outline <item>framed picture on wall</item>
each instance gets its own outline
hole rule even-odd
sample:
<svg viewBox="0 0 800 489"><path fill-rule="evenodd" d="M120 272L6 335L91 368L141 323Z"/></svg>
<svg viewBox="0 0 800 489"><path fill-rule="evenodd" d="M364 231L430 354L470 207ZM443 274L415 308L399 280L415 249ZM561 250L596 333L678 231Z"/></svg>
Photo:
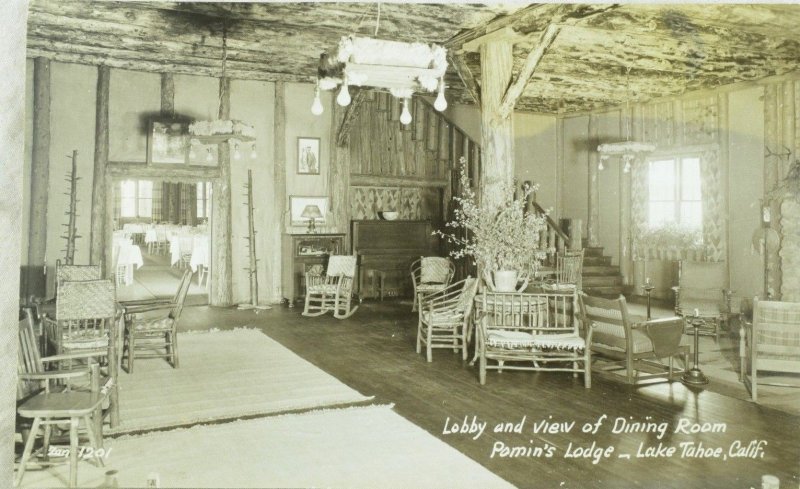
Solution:
<svg viewBox="0 0 800 489"><path fill-rule="evenodd" d="M147 160L148 164L186 164L189 150L188 122L162 119L160 120L151 120L148 135L148 155Z"/></svg>
<svg viewBox="0 0 800 489"><path fill-rule="evenodd" d="M326 224L326 218L329 207L329 197L301 196L290 196L290 217L292 226L307 226L309 218L303 216L304 211L308 208L308 212L316 216L319 209L319 217L315 217L315 223L317 226Z"/></svg>
<svg viewBox="0 0 800 489"><path fill-rule="evenodd" d="M297 174L316 175L320 175L320 138L304 137L298 137L298 157Z"/></svg>

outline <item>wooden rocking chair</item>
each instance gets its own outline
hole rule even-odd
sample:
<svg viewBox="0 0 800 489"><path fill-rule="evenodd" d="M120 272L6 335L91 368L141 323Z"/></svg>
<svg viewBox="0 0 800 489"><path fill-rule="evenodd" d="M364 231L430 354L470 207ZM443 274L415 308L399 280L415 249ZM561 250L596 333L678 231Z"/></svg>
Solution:
<svg viewBox="0 0 800 489"><path fill-rule="evenodd" d="M357 310L358 306L352 307L353 284L356 271L356 256L330 256L324 276L319 270L309 270L305 275L306 286L305 305L302 315L310 317L319 316L333 310L333 316L339 319L345 319L349 317Z"/></svg>

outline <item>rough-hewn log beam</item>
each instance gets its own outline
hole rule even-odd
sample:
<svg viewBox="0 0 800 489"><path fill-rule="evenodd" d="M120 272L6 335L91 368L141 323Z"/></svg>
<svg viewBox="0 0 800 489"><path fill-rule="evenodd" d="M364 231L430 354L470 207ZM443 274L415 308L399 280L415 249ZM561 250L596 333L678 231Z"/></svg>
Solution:
<svg viewBox="0 0 800 489"><path fill-rule="evenodd" d="M285 86L284 82L277 82L275 86L274 105L273 166L274 192L272 203L275 214L275 225L272 230L272 252L273 288L275 298L280 299L282 295L281 273L282 261L281 252L282 236L286 231L285 217L288 209L288 202L286 198L286 109Z"/></svg>
<svg viewBox="0 0 800 489"><path fill-rule="evenodd" d="M542 35L539 43L536 48L531 51L526 59L522 69L515 80L506 92L498 112L501 117L506 117L511 114L518 99L525 89L533 73L547 50L554 41L561 29L558 25L550 24Z"/></svg>
<svg viewBox="0 0 800 489"><path fill-rule="evenodd" d="M38 58L34 60L33 111L32 155L30 189L30 210L28 236L26 285L25 296L45 297L45 275L42 270L45 265L47 238L47 212L49 187L50 149L50 106L51 102L50 89L50 61L43 58Z"/></svg>
<svg viewBox="0 0 800 489"><path fill-rule="evenodd" d="M619 259L620 273L623 279L623 285L627 286L632 284L632 276L631 272L633 268L631 240L631 188L632 182L631 175L632 171L625 171L624 164L619 164L619 173L620 188L619 197ZM627 107L620 110L620 137L629 140L633 140L633 134L627 131L631 130L632 109ZM641 160L638 164L645 164Z"/></svg>
<svg viewBox="0 0 800 489"><path fill-rule="evenodd" d="M347 107L344 112L340 125L333 127L338 127L336 138L336 146L345 146L347 143L350 128L354 121L357 117L361 106L365 100L367 94L366 90L359 89L352 98L351 102Z"/></svg>
<svg viewBox="0 0 800 489"><path fill-rule="evenodd" d="M225 307L233 304L232 285L232 206L231 183L230 149L228 142L223 142L218 145L218 163L220 177L214 183L212 205L212 261L210 305ZM230 119L230 78L220 78L219 85L219 98L220 102L218 118L222 120Z"/></svg>
<svg viewBox="0 0 800 489"><path fill-rule="evenodd" d="M331 197L331 212L333 220L332 224L336 232L345 233L345 249L350 249L349 239L350 232L349 225L351 217L350 206L350 180L351 164L349 141L345 135L342 142L336 141L331 141L330 148L331 162L329 166L329 182L328 186ZM355 98L346 110L336 104L332 104L331 117L332 127L340 127L339 134L343 134L342 131L349 132L345 127L348 122L348 116L351 120L358 119L352 114L358 110L352 110L356 100ZM367 90L360 90L356 96L359 105L368 98Z"/></svg>
<svg viewBox="0 0 800 489"><path fill-rule="evenodd" d="M165 117L173 117L175 112L174 105L174 98L175 94L174 77L172 73L162 73L161 78L161 101L160 103L161 115Z"/></svg>
<svg viewBox="0 0 800 489"><path fill-rule="evenodd" d="M447 54L451 65L458 75L468 93L474 102L478 105L480 105L480 89L469 67L464 59L463 54Z"/></svg>
<svg viewBox="0 0 800 489"><path fill-rule="evenodd" d="M104 265L108 277L112 276L111 249L106 240L107 233L105 228L107 207L106 193L108 192L109 182L107 178L107 170L109 150L109 102L110 68L106 66L98 66L97 93L94 161L93 174L90 249L90 263L96 265Z"/></svg>
<svg viewBox="0 0 800 489"><path fill-rule="evenodd" d="M597 116L594 114L590 114L588 124L588 137L589 141L588 162L588 210L587 233L588 246L594 247L599 246L599 181L598 168L599 158L596 150L598 142L598 129Z"/></svg>
<svg viewBox="0 0 800 489"><path fill-rule="evenodd" d="M355 174L350 176L350 186L374 186L378 187L382 186L395 187L444 187L450 184L448 179L434 178L399 176L369 175Z"/></svg>

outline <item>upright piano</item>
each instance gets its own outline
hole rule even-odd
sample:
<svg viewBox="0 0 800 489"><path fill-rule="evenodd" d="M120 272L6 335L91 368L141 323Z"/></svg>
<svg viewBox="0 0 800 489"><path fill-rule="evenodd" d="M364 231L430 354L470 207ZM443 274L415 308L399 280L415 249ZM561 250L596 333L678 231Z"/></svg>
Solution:
<svg viewBox="0 0 800 489"><path fill-rule="evenodd" d="M358 295L362 298L380 297L380 285L384 296L411 297L413 293L410 272L411 263L422 256L438 255L438 239L432 235L432 226L429 220L397 220L393 221L375 220L352 220L351 239L352 253L358 257Z"/></svg>

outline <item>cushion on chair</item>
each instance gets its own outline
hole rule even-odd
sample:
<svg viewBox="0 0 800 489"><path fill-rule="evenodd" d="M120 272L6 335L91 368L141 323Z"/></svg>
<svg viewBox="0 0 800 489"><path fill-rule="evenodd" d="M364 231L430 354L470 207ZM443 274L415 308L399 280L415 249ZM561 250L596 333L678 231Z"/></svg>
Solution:
<svg viewBox="0 0 800 489"><path fill-rule="evenodd" d="M307 293L328 294L336 294L337 284L320 284L318 285L314 285L307 288Z"/></svg>
<svg viewBox="0 0 800 489"><path fill-rule="evenodd" d="M445 284L441 283L422 283L417 285L416 289L418 293L429 293L441 291L445 288Z"/></svg>
<svg viewBox="0 0 800 489"><path fill-rule="evenodd" d="M432 323L437 325L445 323L460 323L463 319L463 313L456 310L448 309L449 310L437 311L433 311L433 315L431 317L431 311L427 310L422 312L423 321L428 324Z"/></svg>
<svg viewBox="0 0 800 489"><path fill-rule="evenodd" d="M539 348L548 348L575 351L584 350L586 345L584 339L576 334L570 333L565 334L548 334L536 335L534 338L534 345Z"/></svg>
<svg viewBox="0 0 800 489"><path fill-rule="evenodd" d="M757 349L760 358L767 358L789 360L800 360L800 314L797 310L764 308L761 312L761 316L755 332Z"/></svg>
<svg viewBox="0 0 800 489"><path fill-rule="evenodd" d="M70 332L64 331L62 338L61 346L66 349L86 349L107 347L108 343L108 336L104 334L100 334L99 330L89 329L81 329L79 330L74 330Z"/></svg>
<svg viewBox="0 0 800 489"><path fill-rule="evenodd" d="M449 261L445 258L437 257L422 257L421 262L420 281L424 283L445 283L447 280L449 275L450 269Z"/></svg>
<svg viewBox="0 0 800 489"><path fill-rule="evenodd" d="M172 329L174 320L169 317L163 317L165 318L143 319L137 318L132 321L132 326L135 331L167 331Z"/></svg>
<svg viewBox="0 0 800 489"><path fill-rule="evenodd" d="M533 334L524 331L502 330L493 330L489 329L487 336L486 343L491 346L495 347L511 349L520 348L530 348L536 345L535 339Z"/></svg>

